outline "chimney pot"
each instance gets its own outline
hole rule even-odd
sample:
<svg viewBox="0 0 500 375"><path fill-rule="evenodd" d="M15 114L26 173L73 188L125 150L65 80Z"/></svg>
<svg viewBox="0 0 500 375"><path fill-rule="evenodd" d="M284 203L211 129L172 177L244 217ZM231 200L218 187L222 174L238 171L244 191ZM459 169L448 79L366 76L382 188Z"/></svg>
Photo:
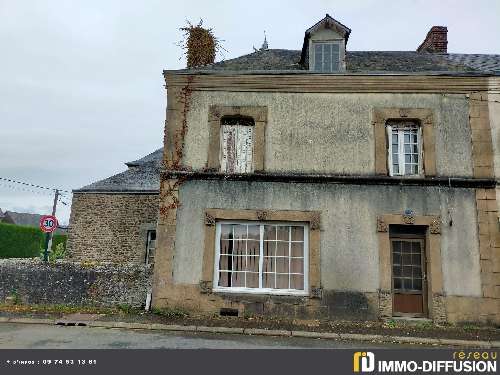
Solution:
<svg viewBox="0 0 500 375"><path fill-rule="evenodd" d="M447 53L447 43L448 45L447 36L447 27L443 26L433 26L429 31L424 41L420 45L417 49L417 52L442 53Z"/></svg>

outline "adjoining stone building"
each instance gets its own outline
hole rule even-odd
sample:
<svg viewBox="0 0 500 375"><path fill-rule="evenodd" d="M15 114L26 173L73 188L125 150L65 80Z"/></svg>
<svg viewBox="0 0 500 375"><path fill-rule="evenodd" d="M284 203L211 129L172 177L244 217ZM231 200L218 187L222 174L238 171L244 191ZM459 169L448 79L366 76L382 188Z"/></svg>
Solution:
<svg viewBox="0 0 500 375"><path fill-rule="evenodd" d="M161 148L136 161L125 163L129 169L114 176L73 191L73 197L70 221L70 233L67 245L69 256L72 260L89 262L151 264L154 254L159 201L160 171L163 149Z"/></svg>
<svg viewBox="0 0 500 375"><path fill-rule="evenodd" d="M145 261L146 228L153 228L158 215L153 291L153 307L180 307L208 315L233 309L235 313L316 317L368 319L395 316L427 317L436 321L500 323L500 237L496 188L500 167L500 55L447 54L447 28L433 27L417 52L352 52L345 49L351 30L328 15L306 31L301 51L263 49L241 57L196 68L163 71L168 94L162 171L159 160L153 163L158 174L150 188L120 189L121 176L75 191L71 224L70 248L74 258L119 261ZM133 215L145 231L127 232ZM124 174L140 176L142 167L134 166ZM153 178L153 168L137 180ZM82 219L94 212L95 222L89 223Z"/></svg>

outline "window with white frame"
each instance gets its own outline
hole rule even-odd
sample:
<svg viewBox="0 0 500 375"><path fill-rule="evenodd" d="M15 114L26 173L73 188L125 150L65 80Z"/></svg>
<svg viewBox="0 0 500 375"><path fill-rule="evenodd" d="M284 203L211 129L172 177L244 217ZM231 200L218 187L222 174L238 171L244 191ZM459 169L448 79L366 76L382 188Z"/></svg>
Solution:
<svg viewBox="0 0 500 375"><path fill-rule="evenodd" d="M214 291L221 291L278 294L307 294L308 266L308 224L294 223L252 222L230 222L222 221L216 223L216 249L214 283Z"/></svg>
<svg viewBox="0 0 500 375"><path fill-rule="evenodd" d="M154 230L148 230L147 233L146 254L146 260L145 258L146 265L150 265L154 264L155 251L156 247L156 231Z"/></svg>
<svg viewBox="0 0 500 375"><path fill-rule="evenodd" d="M253 149L254 127L254 122L252 118L239 117L223 117L221 121L221 146L220 159L221 171L227 173L249 173L253 171Z"/></svg>
<svg viewBox="0 0 500 375"><path fill-rule="evenodd" d="M322 72L338 72L340 69L340 42L313 42L314 58L314 70Z"/></svg>
<svg viewBox="0 0 500 375"><path fill-rule="evenodd" d="M421 129L416 122L410 121L391 121L387 123L388 143L388 154L389 174L392 176L405 176L418 175L422 174L422 142Z"/></svg>

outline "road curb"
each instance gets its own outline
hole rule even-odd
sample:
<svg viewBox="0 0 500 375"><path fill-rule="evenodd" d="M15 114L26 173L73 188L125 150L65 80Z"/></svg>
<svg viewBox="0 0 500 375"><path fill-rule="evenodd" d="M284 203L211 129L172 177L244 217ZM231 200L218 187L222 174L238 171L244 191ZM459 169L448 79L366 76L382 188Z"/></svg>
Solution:
<svg viewBox="0 0 500 375"><path fill-rule="evenodd" d="M331 332L296 331L264 329L256 328L222 327L172 325L155 323L137 323L102 321L88 321L82 322L78 321L88 327L114 328L129 329L173 331L186 332L197 332L227 334L237 334L288 337L316 338L321 339L346 340L401 343L408 343L430 345L443 345L472 348L491 349L500 348L500 341L476 341L457 339L443 339L419 337L393 336L364 334L337 333ZM0 323L40 324L55 325L62 319L19 318L0 317Z"/></svg>

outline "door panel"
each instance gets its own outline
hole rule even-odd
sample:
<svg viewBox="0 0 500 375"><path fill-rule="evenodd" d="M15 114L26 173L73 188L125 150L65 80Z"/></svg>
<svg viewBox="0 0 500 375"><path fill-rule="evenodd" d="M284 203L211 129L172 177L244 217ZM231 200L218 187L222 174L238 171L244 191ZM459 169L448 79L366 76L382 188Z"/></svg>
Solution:
<svg viewBox="0 0 500 375"><path fill-rule="evenodd" d="M424 240L420 238L391 238L392 281L393 297L393 312L395 315L402 314L412 314L416 316L422 316L425 312L425 292L426 288L424 250Z"/></svg>

